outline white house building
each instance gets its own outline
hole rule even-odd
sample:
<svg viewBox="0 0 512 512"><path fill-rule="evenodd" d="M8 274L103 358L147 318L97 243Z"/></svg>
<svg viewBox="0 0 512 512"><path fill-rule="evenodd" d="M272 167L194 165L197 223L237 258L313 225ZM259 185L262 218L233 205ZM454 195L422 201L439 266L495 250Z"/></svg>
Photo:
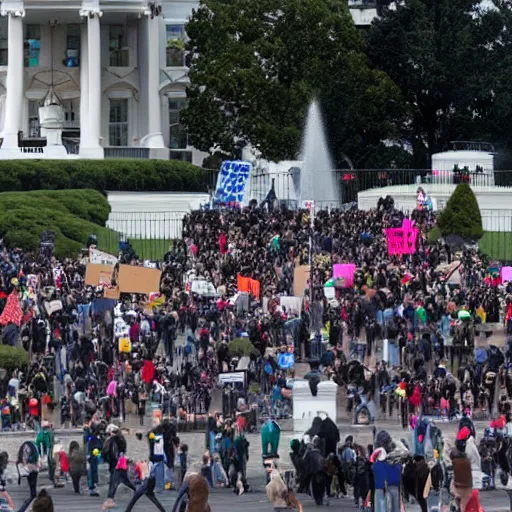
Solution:
<svg viewBox="0 0 512 512"><path fill-rule="evenodd" d="M184 49L185 25L198 0L0 0L0 136L2 140L0 158L99 158L120 157L182 159L201 165L204 155L188 145L187 135L180 124L180 110L186 105L187 68Z"/></svg>
<svg viewBox="0 0 512 512"><path fill-rule="evenodd" d="M185 25L198 0L0 0L0 137L2 141L0 159L29 158L109 158L120 157L182 159L200 165L206 155L189 146L187 134L180 124L180 111L186 106L187 64L184 49ZM374 2L370 0L347 0L357 24L366 24L374 15Z"/></svg>

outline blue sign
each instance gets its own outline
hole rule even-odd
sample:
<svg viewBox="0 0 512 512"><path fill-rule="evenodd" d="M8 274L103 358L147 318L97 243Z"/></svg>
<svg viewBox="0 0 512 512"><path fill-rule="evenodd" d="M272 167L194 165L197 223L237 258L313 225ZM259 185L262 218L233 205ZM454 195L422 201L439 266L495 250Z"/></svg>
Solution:
<svg viewBox="0 0 512 512"><path fill-rule="evenodd" d="M245 189L251 168L251 164L243 161L225 161L222 164L218 179L216 192L215 196L216 200L222 203L233 203L240 204L243 202Z"/></svg>
<svg viewBox="0 0 512 512"><path fill-rule="evenodd" d="M280 353L278 359L278 364L280 368L281 369L285 370L286 369L290 369L294 367L294 354L292 353Z"/></svg>

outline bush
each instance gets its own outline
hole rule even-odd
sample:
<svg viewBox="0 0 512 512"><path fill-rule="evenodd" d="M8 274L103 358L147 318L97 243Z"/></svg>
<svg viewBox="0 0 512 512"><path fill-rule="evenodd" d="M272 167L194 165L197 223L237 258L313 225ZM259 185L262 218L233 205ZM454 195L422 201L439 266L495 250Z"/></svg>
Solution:
<svg viewBox="0 0 512 512"><path fill-rule="evenodd" d="M433 227L428 234L428 240L431 242L437 242L441 237L442 236L441 231L438 227Z"/></svg>
<svg viewBox="0 0 512 512"><path fill-rule="evenodd" d="M479 240L483 235L483 228L481 215L477 200L469 184L465 183L459 183L447 203L446 207L440 214L438 218L438 225L443 236L452 235L458 235L466 239L474 241Z"/></svg>
<svg viewBox="0 0 512 512"><path fill-rule="evenodd" d="M228 353L229 357L241 357L246 356L250 357L252 355L259 356L259 352L250 341L246 338L238 338L233 340L229 344L228 349Z"/></svg>
<svg viewBox="0 0 512 512"><path fill-rule="evenodd" d="M28 353L22 348L17 348L6 345L0 345L0 368L8 370L13 370L17 369L26 368L29 362Z"/></svg>
<svg viewBox="0 0 512 512"><path fill-rule="evenodd" d="M95 160L77 160L0 160L0 190L5 191L59 190L70 189L93 189L101 191L152 191L207 192L215 180L210 172L183 161L172 160L117 159Z"/></svg>
<svg viewBox="0 0 512 512"><path fill-rule="evenodd" d="M40 236L43 231L48 230L55 232L55 255L60 259L76 256L86 244L91 234L96 234L98 238L98 246L108 252L115 252L117 247L117 233L104 227L110 212L110 207L105 197L99 191L87 190L49 191L23 192L9 192L0 194L0 236L9 248L19 247L30 252L39 251Z"/></svg>

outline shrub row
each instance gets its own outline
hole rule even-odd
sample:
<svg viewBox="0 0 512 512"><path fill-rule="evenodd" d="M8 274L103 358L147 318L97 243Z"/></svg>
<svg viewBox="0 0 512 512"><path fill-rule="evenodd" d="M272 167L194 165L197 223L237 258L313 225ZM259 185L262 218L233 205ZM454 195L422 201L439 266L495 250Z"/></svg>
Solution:
<svg viewBox="0 0 512 512"><path fill-rule="evenodd" d="M207 192L212 180L210 172L183 161L173 160L116 159L97 160L0 160L0 191L15 191L81 189L89 188L101 191L156 191Z"/></svg>
<svg viewBox="0 0 512 512"><path fill-rule="evenodd" d="M83 248L91 234L96 234L101 245L107 250L112 248L106 246L106 240L111 240L115 251L116 233L104 227L110 211L110 207L105 197L98 191L87 189L81 190L21 192L0 193L0 234L9 248L18 247L28 251L35 251L39 249L41 233L46 230L55 231L55 253L58 258L74 257Z"/></svg>
<svg viewBox="0 0 512 512"><path fill-rule="evenodd" d="M26 368L28 365L28 353L22 348L15 348L10 346L4 345L0 345L0 368L12 371L12 370Z"/></svg>

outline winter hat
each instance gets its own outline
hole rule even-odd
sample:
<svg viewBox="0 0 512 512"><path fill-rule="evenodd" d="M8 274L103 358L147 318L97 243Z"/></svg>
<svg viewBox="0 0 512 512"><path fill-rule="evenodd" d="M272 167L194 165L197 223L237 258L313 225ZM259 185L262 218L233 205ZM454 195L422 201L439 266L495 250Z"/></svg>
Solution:
<svg viewBox="0 0 512 512"><path fill-rule="evenodd" d="M386 450L383 448L379 448L374 451L370 457L370 461L373 465L376 461L383 461L386 459L387 455Z"/></svg>

